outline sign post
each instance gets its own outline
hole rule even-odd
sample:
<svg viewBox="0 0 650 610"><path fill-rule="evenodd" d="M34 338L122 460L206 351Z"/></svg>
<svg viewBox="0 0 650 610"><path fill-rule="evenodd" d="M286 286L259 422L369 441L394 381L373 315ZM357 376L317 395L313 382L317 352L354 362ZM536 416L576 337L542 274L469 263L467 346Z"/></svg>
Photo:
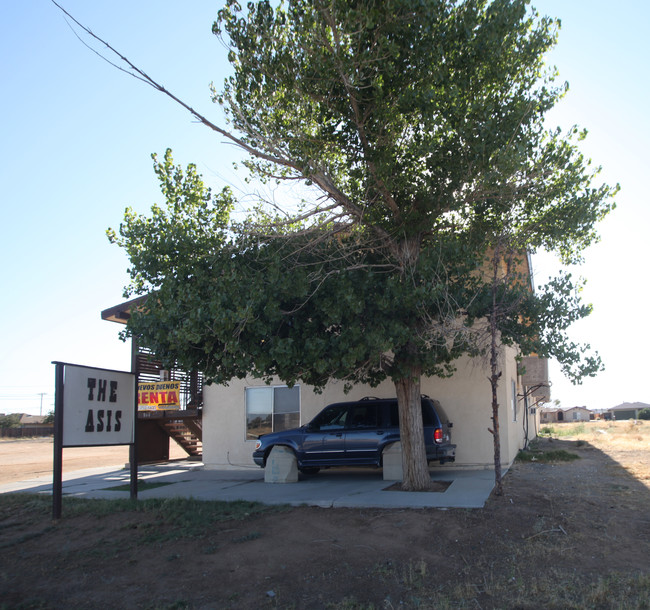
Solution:
<svg viewBox="0 0 650 610"><path fill-rule="evenodd" d="M62 458L63 402L64 392L63 381L64 365L60 363L55 363L55 407L54 430L53 480L53 519L58 520L61 516L62 494Z"/></svg>
<svg viewBox="0 0 650 610"><path fill-rule="evenodd" d="M132 373L102 369L53 361L56 377L55 400L55 422L53 476L53 519L59 519L61 515L62 485L62 450L66 447L124 445L129 445L131 487L131 499L137 498L137 462L136 439L137 406L136 375Z"/></svg>

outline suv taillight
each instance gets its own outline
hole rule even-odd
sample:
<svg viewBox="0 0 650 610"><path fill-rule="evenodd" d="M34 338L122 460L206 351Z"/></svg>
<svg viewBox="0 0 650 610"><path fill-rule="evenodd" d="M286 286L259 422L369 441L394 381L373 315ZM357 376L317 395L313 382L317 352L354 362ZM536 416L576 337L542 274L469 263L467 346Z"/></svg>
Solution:
<svg viewBox="0 0 650 610"><path fill-rule="evenodd" d="M443 432L441 428L436 428L434 431L434 442L438 443L442 443L443 439Z"/></svg>

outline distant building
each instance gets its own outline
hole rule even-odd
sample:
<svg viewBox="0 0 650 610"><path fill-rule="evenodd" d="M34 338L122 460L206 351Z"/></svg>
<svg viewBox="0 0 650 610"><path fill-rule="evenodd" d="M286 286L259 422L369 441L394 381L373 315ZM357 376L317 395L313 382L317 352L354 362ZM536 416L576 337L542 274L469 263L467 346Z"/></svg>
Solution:
<svg viewBox="0 0 650 610"><path fill-rule="evenodd" d="M589 421L593 418L593 414L590 410L583 406L579 406L565 409L554 407L542 407L540 414L540 423L556 423L582 421Z"/></svg>
<svg viewBox="0 0 650 610"><path fill-rule="evenodd" d="M22 414L19 421L20 426L24 428L28 428L41 427L45 425L45 416L37 416L25 414Z"/></svg>
<svg viewBox="0 0 650 610"><path fill-rule="evenodd" d="M583 406L566 409L564 412L564 421L589 421L593 418L593 414L590 410Z"/></svg>
<svg viewBox="0 0 650 610"><path fill-rule="evenodd" d="M553 423L557 421L557 412L561 409L550 407L541 407L539 411L540 415L540 424Z"/></svg>
<svg viewBox="0 0 650 610"><path fill-rule="evenodd" d="M639 411L646 408L650 408L650 404L647 404L638 402L630 403L626 402L608 409L607 413L609 413L612 419L623 420L638 419Z"/></svg>
<svg viewBox="0 0 650 610"><path fill-rule="evenodd" d="M11 416L16 418L15 422L13 426L0 428L0 437L14 438L27 437L52 436L54 429L53 423L45 423L46 416L36 416L25 414L11 414ZM15 423L19 424L16 427Z"/></svg>

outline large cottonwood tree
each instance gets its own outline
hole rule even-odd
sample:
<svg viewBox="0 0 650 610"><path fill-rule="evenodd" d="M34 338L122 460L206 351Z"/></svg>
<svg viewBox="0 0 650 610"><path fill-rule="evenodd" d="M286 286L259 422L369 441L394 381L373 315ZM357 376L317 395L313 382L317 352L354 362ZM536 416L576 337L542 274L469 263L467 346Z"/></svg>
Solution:
<svg viewBox="0 0 650 610"><path fill-rule="evenodd" d="M481 223L515 214L539 220L540 231L521 245L532 249L549 245L569 250L594 238L594 224L609 210L611 188L591 188L593 176L572 137L544 130L544 115L565 93L544 65L544 55L555 42L558 23L538 16L526 0L326 0L249 3L246 9L230 0L212 28L228 45L233 74L213 98L225 108L231 126L221 128L177 100L205 124L251 153L247 166L260 179L304 181L323 195L306 200L300 211L284 210L284 216L256 218L235 228L197 263L170 269L148 285L177 314L134 317L133 330L193 361L215 379L245 371L317 384L329 378L375 383L390 377L398 395L404 456L405 489L424 489L428 484L419 402L421 375L442 374L458 354L476 349L462 320L476 292L474 269L490 244L481 238ZM143 220L132 216L123 227L122 245L128 246L131 234ZM122 57L136 74L164 93L170 93ZM165 290L184 304L175 309Z"/></svg>

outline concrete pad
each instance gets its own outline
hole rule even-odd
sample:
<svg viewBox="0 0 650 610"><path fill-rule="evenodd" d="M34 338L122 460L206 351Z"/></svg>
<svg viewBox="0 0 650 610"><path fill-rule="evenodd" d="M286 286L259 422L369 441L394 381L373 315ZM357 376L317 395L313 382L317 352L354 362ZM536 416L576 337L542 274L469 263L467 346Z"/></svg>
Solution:
<svg viewBox="0 0 650 610"><path fill-rule="evenodd" d="M274 504L304 505L321 507L376 508L396 509L413 508L482 508L494 487L494 474L492 470L468 471L445 466L430 468L432 480L452 482L444 492L413 492L389 491L390 482L383 480L381 469L344 468L324 470L313 476L299 475L298 483L291 485L270 485L264 483L264 470L258 468L219 470L205 469L197 462L182 461L178 462L143 466L139 470L138 479L168 483L163 486L139 492L138 499L175 497L226 501L243 500ZM107 489L129 483L129 469L89 469L64 474L63 495L90 498L129 498L129 491L116 491ZM0 493L19 492L52 494L52 476L0 486Z"/></svg>

